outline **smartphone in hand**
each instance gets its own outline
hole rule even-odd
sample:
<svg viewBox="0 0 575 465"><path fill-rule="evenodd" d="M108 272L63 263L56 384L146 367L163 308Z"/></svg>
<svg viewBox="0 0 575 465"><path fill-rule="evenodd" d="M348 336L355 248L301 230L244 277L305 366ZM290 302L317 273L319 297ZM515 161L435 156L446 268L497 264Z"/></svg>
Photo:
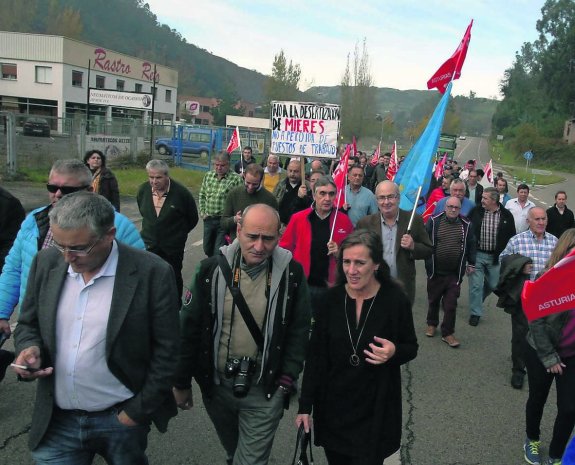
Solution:
<svg viewBox="0 0 575 465"><path fill-rule="evenodd" d="M17 368L33 373L37 372L41 370L41 368L36 368L28 366L12 363L11 364L12 367Z"/></svg>

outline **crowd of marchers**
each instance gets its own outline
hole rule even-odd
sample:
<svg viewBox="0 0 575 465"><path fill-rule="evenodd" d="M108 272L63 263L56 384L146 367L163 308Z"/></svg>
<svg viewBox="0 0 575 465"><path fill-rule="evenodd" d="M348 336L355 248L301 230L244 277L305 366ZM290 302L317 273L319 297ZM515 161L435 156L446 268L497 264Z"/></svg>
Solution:
<svg viewBox="0 0 575 465"><path fill-rule="evenodd" d="M37 394L28 443L35 463L90 464L98 454L111 464L146 464L147 435L152 424L163 433L172 417L193 407L192 380L196 380L203 403L225 452L227 463L237 465L267 465L276 430L292 395L300 397L296 426L315 433L315 444L323 447L329 465L378 465L400 448L402 431L401 366L417 357L417 326L427 338L439 335L448 348L457 349L462 343L455 335L457 308L463 279L469 282L468 324L480 331L486 297L493 293L511 320L511 387L522 390L526 376L530 389L525 411L524 459L531 464L560 464L575 424L575 309L528 322L522 309L521 292L525 280L535 280L575 248L575 222L564 191L556 192L554 205L546 210L531 202L527 184L517 184L514 198L501 172L490 186L471 159L462 168L452 159L432 181L422 214L400 210L400 189L393 181L389 152L380 156L374 166L361 151L347 162L347 185L341 193L331 176L336 163L323 159L286 158L271 154L258 164L250 147L244 147L239 161L232 166L229 153L216 153L195 200L189 188L173 179L164 160L152 160L146 164L147 179L138 189L137 204L143 221L140 232L120 211L120 189L102 151L92 150L81 160L56 160L47 177L48 204L25 214L19 200L0 187L0 333L2 343L14 333L15 352L0 349L0 382L10 364L21 382L37 380ZM182 279L186 239L202 218L204 252L207 258L198 263L191 284ZM547 459L540 455L540 423L553 380L557 390L557 413ZM425 321L414 324L416 260L425 260L428 308Z"/></svg>

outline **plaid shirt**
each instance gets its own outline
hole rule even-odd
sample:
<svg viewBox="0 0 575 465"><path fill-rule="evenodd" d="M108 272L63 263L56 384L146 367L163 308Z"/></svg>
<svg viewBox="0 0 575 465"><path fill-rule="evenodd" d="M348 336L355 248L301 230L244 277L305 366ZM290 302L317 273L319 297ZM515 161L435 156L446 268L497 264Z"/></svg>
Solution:
<svg viewBox="0 0 575 465"><path fill-rule="evenodd" d="M204 176L199 194L199 206L200 216L203 218L210 216L221 216L226 198L229 191L236 186L244 184L241 176L232 171L228 171L220 181L214 171L210 171Z"/></svg>
<svg viewBox="0 0 575 465"><path fill-rule="evenodd" d="M492 212L485 210L483 221L481 225L479 244L480 251L491 252L495 251L497 240L497 235L500 219L500 211L499 207L496 211Z"/></svg>
<svg viewBox="0 0 575 465"><path fill-rule="evenodd" d="M531 259L533 263L532 271L529 279L534 280L537 274L543 270L549 258L557 243L558 239L550 233L544 233L543 238L539 241L531 229L513 236L509 241L506 247L500 255L499 259L500 263L504 256L512 254L520 254Z"/></svg>

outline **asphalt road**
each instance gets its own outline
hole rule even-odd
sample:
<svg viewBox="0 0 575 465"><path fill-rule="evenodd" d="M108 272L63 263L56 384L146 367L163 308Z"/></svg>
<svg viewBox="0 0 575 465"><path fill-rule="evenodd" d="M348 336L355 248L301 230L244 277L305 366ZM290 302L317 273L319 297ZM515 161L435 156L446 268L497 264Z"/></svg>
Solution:
<svg viewBox="0 0 575 465"><path fill-rule="evenodd" d="M467 281L463 282L455 334L462 343L459 349L451 349L438 337L428 338L424 336L426 311L425 274L422 263L417 264L417 294L414 306L414 317L420 345L418 357L403 368L404 431L401 454L402 465L480 465L523 464L522 443L524 439L524 408L527 395L527 385L521 392L511 388L510 336L511 332L509 316L495 306L495 296L487 298L485 315L477 328L468 325L468 294ZM171 422L169 430L164 436L154 431L150 434L148 451L151 464L192 464L205 465L225 463L225 456L203 407L200 396L196 395L196 406L189 412L183 412ZM10 372L0 386L0 465L27 465L32 463L26 445L35 389L34 383L18 383ZM290 464L296 432L293 423L297 407L292 403L277 433L270 464ZM184 268L184 282L189 282L195 266L203 257L201 245L201 224L189 235ZM458 161L479 157L482 166L489 158L485 141L474 138L459 142ZM571 175L563 185L532 189L537 203L551 203L556 188L565 186L570 198L575 177ZM543 452L547 450L555 409L553 390L542 423ZM7 189L28 199L27 206L35 202L41 206L44 192L14 184L4 184ZM123 199L122 211L138 224L139 216L132 200ZM321 465L326 463L322 450L315 448L315 463ZM399 458L386 460L386 464L400 463Z"/></svg>

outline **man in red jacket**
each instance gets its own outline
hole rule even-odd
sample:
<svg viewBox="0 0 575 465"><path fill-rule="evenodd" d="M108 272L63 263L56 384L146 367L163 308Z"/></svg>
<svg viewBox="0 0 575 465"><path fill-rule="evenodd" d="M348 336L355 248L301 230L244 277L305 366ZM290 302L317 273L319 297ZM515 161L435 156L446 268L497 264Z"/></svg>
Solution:
<svg viewBox="0 0 575 465"><path fill-rule="evenodd" d="M324 176L315 182L313 197L315 202L311 207L296 213L292 216L280 241L279 246L289 250L293 253L294 259L302 265L310 290L312 309L314 308L314 303L321 299L325 289L335 283L336 259L339 245L353 230L353 225L345 213L338 212L334 205L337 189L332 177Z"/></svg>

